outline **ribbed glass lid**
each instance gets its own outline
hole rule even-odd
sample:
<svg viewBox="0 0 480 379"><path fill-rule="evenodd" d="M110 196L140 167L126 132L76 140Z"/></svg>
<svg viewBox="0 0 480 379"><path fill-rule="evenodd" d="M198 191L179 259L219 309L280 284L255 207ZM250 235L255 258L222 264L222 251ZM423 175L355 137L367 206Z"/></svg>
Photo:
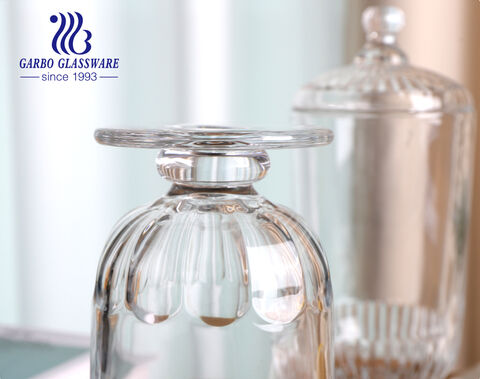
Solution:
<svg viewBox="0 0 480 379"><path fill-rule="evenodd" d="M465 88L451 80L433 72L410 65L405 54L397 45L397 35L403 27L405 22L404 12L399 8L388 6L370 7L363 12L362 20L367 42L356 56L352 64L326 73L301 88L294 99L294 110L299 111L342 111L365 112L460 112L473 110L471 97Z"/></svg>

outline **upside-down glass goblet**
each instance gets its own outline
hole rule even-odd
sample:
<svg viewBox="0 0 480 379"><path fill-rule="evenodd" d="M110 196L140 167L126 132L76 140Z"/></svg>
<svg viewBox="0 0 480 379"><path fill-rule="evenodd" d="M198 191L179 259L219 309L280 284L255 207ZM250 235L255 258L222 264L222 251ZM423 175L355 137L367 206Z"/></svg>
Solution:
<svg viewBox="0 0 480 379"><path fill-rule="evenodd" d="M288 209L273 204L255 191L252 184L265 176L270 164L266 149L307 147L328 144L332 138L331 132L324 130L273 132L211 127L176 126L157 130L96 130L97 142L107 145L161 149L156 162L160 175L173 183L167 195L132 211L119 221L107 243L99 265L94 297L94 322L92 331L91 378L240 379L264 379L333 378L332 328L331 320L332 292L328 267L320 245L305 224Z"/></svg>

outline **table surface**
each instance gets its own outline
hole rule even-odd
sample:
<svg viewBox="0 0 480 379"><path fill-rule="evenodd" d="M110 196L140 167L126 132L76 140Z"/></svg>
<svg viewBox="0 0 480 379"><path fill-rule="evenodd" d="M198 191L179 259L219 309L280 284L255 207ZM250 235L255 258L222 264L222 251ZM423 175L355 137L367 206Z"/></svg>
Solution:
<svg viewBox="0 0 480 379"><path fill-rule="evenodd" d="M0 327L0 379L84 379L89 377L89 336L73 335L4 327ZM453 375L450 379L480 379L480 363L479 365L463 372L458 375Z"/></svg>
<svg viewBox="0 0 480 379"><path fill-rule="evenodd" d="M79 336L30 330L0 327L0 379L55 378L88 378L88 336Z"/></svg>

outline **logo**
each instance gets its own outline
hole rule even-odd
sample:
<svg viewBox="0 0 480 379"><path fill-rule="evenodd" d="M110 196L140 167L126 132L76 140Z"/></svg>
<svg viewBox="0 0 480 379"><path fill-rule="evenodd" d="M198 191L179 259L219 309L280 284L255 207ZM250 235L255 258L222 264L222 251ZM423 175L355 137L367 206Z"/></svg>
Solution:
<svg viewBox="0 0 480 379"><path fill-rule="evenodd" d="M43 17L41 22L47 24L56 24L58 29L53 36L49 33L45 35L44 45L45 53L39 56L18 56L19 79L36 80L47 83L62 83L69 82L88 83L119 78L120 58L114 55L106 55L95 56L91 55L92 46L91 41L93 32L83 28L84 20L82 14L76 11L59 13L48 16ZM57 56L50 51L50 44ZM101 34L96 34L96 38L102 38Z"/></svg>
<svg viewBox="0 0 480 379"><path fill-rule="evenodd" d="M68 12L68 19L63 13L59 13L60 16L60 25L58 30L54 36L52 42L52 48L57 54L61 54L60 50L69 56L71 52L76 55L83 55L88 53L92 47L90 41L92 34L89 30L84 29L83 31L86 35L84 40L83 38L84 47L83 51L77 52L74 44L75 40L83 25L83 17L79 12L75 12L76 18L72 13ZM53 23L57 23L59 19L58 15L52 15L49 20Z"/></svg>

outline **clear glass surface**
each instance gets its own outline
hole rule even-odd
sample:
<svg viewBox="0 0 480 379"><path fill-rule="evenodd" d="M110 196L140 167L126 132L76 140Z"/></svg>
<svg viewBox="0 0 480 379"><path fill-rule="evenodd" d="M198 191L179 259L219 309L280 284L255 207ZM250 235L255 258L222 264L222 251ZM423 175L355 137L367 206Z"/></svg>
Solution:
<svg viewBox="0 0 480 379"><path fill-rule="evenodd" d="M99 143L114 146L124 147L181 149L191 151L211 151L215 152L242 151L310 147L325 145L333 141L333 134L330 130L314 128L308 131L300 130L281 131L253 130L207 125L200 126L184 124L167 126L161 129L96 129L95 138Z"/></svg>
<svg viewBox="0 0 480 379"><path fill-rule="evenodd" d="M392 7L372 7L365 10L363 22L368 41L351 65L321 76L298 91L294 107L295 122L304 125L322 125L334 131L336 142L320 151L299 151L297 197L298 208L322 239L330 258L335 299L335 361L337 378L444 378L452 369L458 353L464 312L464 283L472 181L474 112L470 95L463 87L437 74L410 66L406 57L396 44L396 34L403 25L403 11Z"/></svg>
<svg viewBox="0 0 480 379"><path fill-rule="evenodd" d="M91 368L91 378L125 378L206 379L245 378L260 379L333 378L332 305L331 281L326 261L319 243L302 221L289 210L273 204L255 192L251 184L264 176L270 165L265 147L289 147L323 145L333 138L330 131L258 132L221 128L184 126L153 131L98 130L95 136L101 143L124 146L162 148L157 160L158 172L174 184L167 195L126 215L115 227L107 243L99 266L94 298Z"/></svg>

